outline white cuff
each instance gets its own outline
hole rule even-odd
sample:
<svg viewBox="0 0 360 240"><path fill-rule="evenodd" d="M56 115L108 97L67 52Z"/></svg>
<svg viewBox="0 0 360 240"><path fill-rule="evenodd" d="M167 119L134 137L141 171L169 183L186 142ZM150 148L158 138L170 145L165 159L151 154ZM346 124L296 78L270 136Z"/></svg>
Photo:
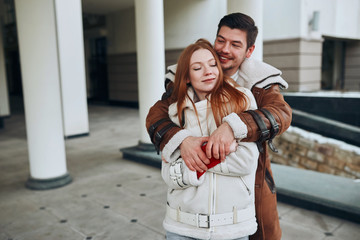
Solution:
<svg viewBox="0 0 360 240"><path fill-rule="evenodd" d="M182 188L184 188L188 185L184 182L183 173L183 165L182 167L183 162L180 158L179 159L171 163L169 168L170 178L175 186L177 185Z"/></svg>
<svg viewBox="0 0 360 240"><path fill-rule="evenodd" d="M180 157L180 151L179 147L183 140L189 136L192 136L191 132L189 130L183 129L185 130L181 130L174 135L164 147L162 152L162 156L164 157L166 161L170 163L176 160Z"/></svg>
<svg viewBox="0 0 360 240"><path fill-rule="evenodd" d="M223 118L223 122L227 122L233 130L235 138L240 140L247 137L247 133L248 133L247 127L245 124L236 113L232 113L227 116Z"/></svg>

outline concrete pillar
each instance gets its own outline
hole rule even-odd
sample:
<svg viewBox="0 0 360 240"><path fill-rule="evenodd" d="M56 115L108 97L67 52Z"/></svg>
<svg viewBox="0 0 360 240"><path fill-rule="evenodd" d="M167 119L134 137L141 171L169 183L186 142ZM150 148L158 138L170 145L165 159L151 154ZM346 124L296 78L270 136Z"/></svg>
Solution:
<svg viewBox="0 0 360 240"><path fill-rule="evenodd" d="M67 171L64 139L63 134L62 109L61 105L60 84L60 76L58 56L55 11L54 1L42 0L15 0L15 4L19 44L23 89L27 137L30 167L30 177L26 184L26 186L32 189L48 189L62 186L72 181Z"/></svg>
<svg viewBox="0 0 360 240"><path fill-rule="evenodd" d="M263 60L263 0L241 0L243 1L235 0L228 0L228 13L239 12L246 14L253 18L257 27L258 27L258 34L257 39L255 43L255 50L252 55L252 59L253 58L260 60Z"/></svg>
<svg viewBox="0 0 360 240"><path fill-rule="evenodd" d="M139 98L140 126L141 136L140 143L151 144L145 125L145 120L150 107L158 100L159 100L164 90L165 58L164 35L164 25L163 0L135 0L136 37L137 55L138 83Z"/></svg>
<svg viewBox="0 0 360 240"><path fill-rule="evenodd" d="M86 88L85 66L84 57L84 47L83 34L82 15L81 0L55 0L55 9L56 21L57 39L59 59L59 64L62 104L64 131L64 137L71 137L81 135L87 135L89 131Z"/></svg>
<svg viewBox="0 0 360 240"><path fill-rule="evenodd" d="M4 54L3 35L2 28L3 24L1 20L0 21L0 128L4 127L3 126L3 118L10 115L9 100L7 83L6 74L5 58Z"/></svg>

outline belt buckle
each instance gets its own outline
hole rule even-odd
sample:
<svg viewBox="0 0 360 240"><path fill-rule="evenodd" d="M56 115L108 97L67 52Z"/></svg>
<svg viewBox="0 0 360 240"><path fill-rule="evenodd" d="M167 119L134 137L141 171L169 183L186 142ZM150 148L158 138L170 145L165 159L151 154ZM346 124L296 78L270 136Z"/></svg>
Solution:
<svg viewBox="0 0 360 240"><path fill-rule="evenodd" d="M210 228L210 216L205 214L198 214L200 213L196 214L197 222L197 227L200 228ZM200 217L201 218L204 217L206 218L205 222L207 223L207 226L203 226L201 225L201 221Z"/></svg>

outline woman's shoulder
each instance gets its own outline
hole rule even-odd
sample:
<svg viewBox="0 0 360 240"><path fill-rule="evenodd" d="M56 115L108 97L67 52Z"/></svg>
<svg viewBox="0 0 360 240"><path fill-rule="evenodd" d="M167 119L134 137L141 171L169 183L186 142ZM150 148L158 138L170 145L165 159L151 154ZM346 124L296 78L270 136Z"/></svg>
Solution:
<svg viewBox="0 0 360 240"><path fill-rule="evenodd" d="M168 114L171 116L169 117L173 116L176 116L177 114L177 102L170 104L168 110Z"/></svg>
<svg viewBox="0 0 360 240"><path fill-rule="evenodd" d="M240 91L246 95L250 101L250 104L249 109L257 109L257 106L255 98L253 94L250 89L249 89L245 87L238 86L235 88L239 91Z"/></svg>
<svg viewBox="0 0 360 240"><path fill-rule="evenodd" d="M226 80L228 84L229 84L233 87L239 91L244 92L242 93L248 94L250 93L251 95L251 91L248 88L240 86L237 82L230 78L227 78Z"/></svg>
<svg viewBox="0 0 360 240"><path fill-rule="evenodd" d="M246 94L247 95L252 95L252 93L250 89L244 87L238 86L234 87L239 91L240 91Z"/></svg>

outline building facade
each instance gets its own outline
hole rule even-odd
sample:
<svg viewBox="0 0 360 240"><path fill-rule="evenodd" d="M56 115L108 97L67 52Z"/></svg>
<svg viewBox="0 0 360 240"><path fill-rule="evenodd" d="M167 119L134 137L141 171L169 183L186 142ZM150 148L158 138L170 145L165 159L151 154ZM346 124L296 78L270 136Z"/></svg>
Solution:
<svg viewBox="0 0 360 240"><path fill-rule="evenodd" d="M211 0L128 0L124 1L66 0L0 0L0 48L0 119L11 115L10 100L12 95L20 95L24 98L31 171L30 184L37 180L56 179L70 181L67 171L63 138L89 134L87 100L105 103L139 106L140 119L143 123L148 110L162 95L164 74L167 66L175 63L181 51L189 44L200 38L205 38L213 42L215 38L218 22L225 14L233 12L243 12L253 17L260 29L253 57L260 59L280 69L291 87L286 91L299 92L312 92L322 90L360 91L360 0L265 0L229 0L225 1ZM43 168L54 151L58 151L58 158L53 160L53 171L44 173ZM141 136L140 142L150 143L144 126L140 126ZM54 145L47 154L44 147L52 136Z"/></svg>

